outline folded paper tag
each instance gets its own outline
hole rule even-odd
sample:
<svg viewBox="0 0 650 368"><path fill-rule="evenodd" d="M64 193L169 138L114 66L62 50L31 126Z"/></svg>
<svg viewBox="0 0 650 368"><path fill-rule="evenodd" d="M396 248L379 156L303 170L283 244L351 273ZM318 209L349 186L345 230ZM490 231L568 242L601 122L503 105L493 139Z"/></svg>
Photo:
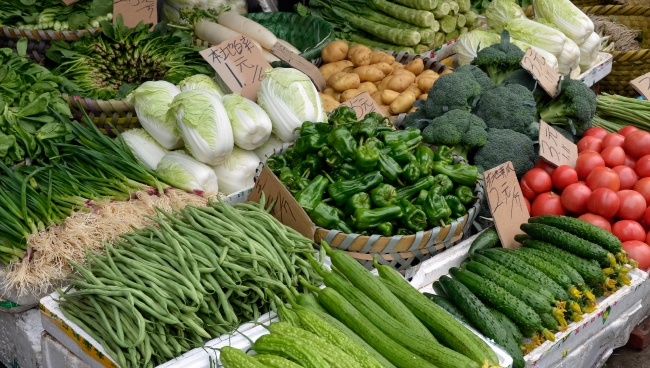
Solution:
<svg viewBox="0 0 650 368"><path fill-rule="evenodd" d="M562 135L550 125L542 120L540 120L539 143L539 155L546 161L557 166L566 165L575 168L578 152L577 145Z"/></svg>
<svg viewBox="0 0 650 368"><path fill-rule="evenodd" d="M326 82L322 75L316 66L299 55L291 51L279 42L277 42L270 50L271 53L294 68L306 74L313 82L319 92L321 92L327 87Z"/></svg>
<svg viewBox="0 0 650 368"><path fill-rule="evenodd" d="M157 0L114 0L113 17L114 23L118 14L122 15L125 27L134 28L140 22L157 24L158 15L157 10Z"/></svg>
<svg viewBox="0 0 650 368"><path fill-rule="evenodd" d="M345 102L341 103L341 106L345 106L353 108L355 111L359 120L369 113L374 112L381 114L383 116L387 116L386 112L380 107L370 95L367 91L366 91Z"/></svg>
<svg viewBox="0 0 650 368"><path fill-rule="evenodd" d="M546 60L531 47L527 51L522 59L521 64L523 68L533 75L540 85L552 98L558 93L559 75L554 69L550 67Z"/></svg>
<svg viewBox="0 0 650 368"><path fill-rule="evenodd" d="M647 73L629 82L646 100L650 100L650 73Z"/></svg>

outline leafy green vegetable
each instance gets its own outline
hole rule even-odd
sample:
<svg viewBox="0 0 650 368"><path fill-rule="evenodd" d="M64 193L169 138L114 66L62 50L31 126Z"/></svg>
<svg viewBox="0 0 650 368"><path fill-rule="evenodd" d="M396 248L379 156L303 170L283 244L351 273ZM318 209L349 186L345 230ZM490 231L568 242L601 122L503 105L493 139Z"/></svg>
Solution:
<svg viewBox="0 0 650 368"><path fill-rule="evenodd" d="M82 0L67 6L60 0L45 0L41 1L31 0L11 0L0 2L0 25L21 29L36 30L71 30L98 27L100 22L105 20L112 21L113 0Z"/></svg>

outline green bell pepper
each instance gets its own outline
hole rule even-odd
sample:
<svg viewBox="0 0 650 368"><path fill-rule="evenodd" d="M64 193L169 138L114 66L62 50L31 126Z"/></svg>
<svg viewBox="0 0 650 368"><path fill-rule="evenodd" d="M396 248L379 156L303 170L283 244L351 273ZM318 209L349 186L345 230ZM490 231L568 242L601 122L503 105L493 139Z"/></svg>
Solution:
<svg viewBox="0 0 650 368"><path fill-rule="evenodd" d="M455 219L464 216L467 212L465 205L461 202L459 198L454 195L445 195L444 197L446 202L448 206L451 210L451 217Z"/></svg>
<svg viewBox="0 0 650 368"><path fill-rule="evenodd" d="M328 121L336 126L339 125L343 125L353 123L357 121L356 112L352 108L345 106L341 106L333 111L328 118Z"/></svg>
<svg viewBox="0 0 650 368"><path fill-rule="evenodd" d="M459 198L459 199L464 205L468 205L472 203L473 203L476 198L477 197L473 194L473 190L470 187L461 185L461 186L456 187L454 190L454 195Z"/></svg>
<svg viewBox="0 0 650 368"><path fill-rule="evenodd" d="M289 147L286 151L284 155L284 159L285 158L287 163L293 162L294 160L299 159L300 159L302 155L298 154L296 151L294 147Z"/></svg>
<svg viewBox="0 0 650 368"><path fill-rule="evenodd" d="M383 153L387 154L400 163L405 165L409 162L415 160L415 157L412 152L417 148L422 138L420 135L412 140L405 142L398 143L388 146L381 150Z"/></svg>
<svg viewBox="0 0 650 368"><path fill-rule="evenodd" d="M325 162L329 167L333 169L337 169L341 167L344 162L344 161L338 153L334 150L330 149L327 146L323 149L327 148L328 149L325 154Z"/></svg>
<svg viewBox="0 0 650 368"><path fill-rule="evenodd" d="M414 234L413 231L410 230L405 228L400 228L396 231L396 235L406 236L408 235L412 235Z"/></svg>
<svg viewBox="0 0 650 368"><path fill-rule="evenodd" d="M275 174L277 175L280 173L281 169L287 166L287 162L284 156L280 155L274 155L270 157L269 157L266 162L267 167Z"/></svg>
<svg viewBox="0 0 650 368"><path fill-rule="evenodd" d="M355 178L358 174L357 168L355 166L350 164L345 163L341 165L339 172L341 176L345 179L351 179Z"/></svg>
<svg viewBox="0 0 650 368"><path fill-rule="evenodd" d="M391 157L386 154L380 152L378 164L378 168L384 179L390 182L398 181L399 177L403 171L399 164Z"/></svg>
<svg viewBox="0 0 650 368"><path fill-rule="evenodd" d="M381 150L382 149L386 146L384 144L382 141L375 137L373 137L368 139L367 139L365 144L371 146L373 146Z"/></svg>
<svg viewBox="0 0 650 368"><path fill-rule="evenodd" d="M328 179L321 175L317 175L309 184L298 192L295 197L296 201L308 212L316 207L322 200L323 195L329 183Z"/></svg>
<svg viewBox="0 0 650 368"><path fill-rule="evenodd" d="M293 193L291 194L296 194L301 190L308 186L309 185L311 181L310 180L306 178L301 176L301 177L296 178L294 186L292 190L289 190Z"/></svg>
<svg viewBox="0 0 650 368"><path fill-rule="evenodd" d="M357 168L360 172L369 172L374 170L377 165L379 159L380 153L379 149L373 146L364 145L360 145L356 151L356 159L355 163Z"/></svg>
<svg viewBox="0 0 650 368"><path fill-rule="evenodd" d="M363 119L354 124L351 130L351 134L357 139L364 138L368 138L375 137L377 131L378 125L374 118L370 116L366 115Z"/></svg>
<svg viewBox="0 0 650 368"><path fill-rule="evenodd" d="M322 161L318 154L307 154L305 158L301 161L299 165L295 166L292 170L296 177L301 176L309 177L311 175L317 172L321 169L322 165Z"/></svg>
<svg viewBox="0 0 650 368"><path fill-rule="evenodd" d="M331 124L323 123L317 123L308 121L304 121L300 128L300 135L301 137L313 134L327 133L331 132L332 128Z"/></svg>
<svg viewBox="0 0 650 368"><path fill-rule="evenodd" d="M412 185L398 189L397 191L398 199L411 199L414 195L422 190L429 190L435 183L434 176L428 176L418 180L417 182Z"/></svg>
<svg viewBox="0 0 650 368"><path fill-rule="evenodd" d="M314 153L320 151L324 147L328 146L328 134L322 133L317 133L299 137L295 142L294 148L297 152L301 154L310 153Z"/></svg>
<svg viewBox="0 0 650 368"><path fill-rule="evenodd" d="M341 231L348 234L352 233L352 231L344 221L340 219L339 213L336 208L330 206L323 202L320 202L313 210L309 212L311 220L318 226L328 229L337 230Z"/></svg>
<svg viewBox="0 0 650 368"><path fill-rule="evenodd" d="M382 183L383 179L379 171L375 171L349 180L335 182L328 187L328 192L337 206L341 206L353 195L360 192L364 192Z"/></svg>
<svg viewBox="0 0 650 368"><path fill-rule="evenodd" d="M422 146L418 146L414 152L414 157L415 155L420 171L420 175L422 176L426 175L430 175L433 168L434 157L434 153L429 147L420 145Z"/></svg>
<svg viewBox="0 0 650 368"><path fill-rule="evenodd" d="M426 190L421 190L417 196L413 201L413 204L416 205L420 206L423 205L427 197L428 193L428 191Z"/></svg>
<svg viewBox="0 0 650 368"><path fill-rule="evenodd" d="M459 163L459 164L452 165L442 162L434 162L434 166L433 169L436 174L443 174L448 176L453 182L458 184L472 187L476 185L476 181L478 178L478 170L476 166L472 165Z"/></svg>
<svg viewBox="0 0 650 368"><path fill-rule="evenodd" d="M370 197L373 204L377 207L385 207L397 204L397 195L396 188L388 184L382 183L373 188L370 192Z"/></svg>
<svg viewBox="0 0 650 368"><path fill-rule="evenodd" d="M393 235L393 226L391 222L382 222L384 223L380 223L377 227L377 230L382 236L389 237Z"/></svg>
<svg viewBox="0 0 650 368"><path fill-rule="evenodd" d="M434 153L433 161L436 162L443 162L448 164L452 164L454 159L453 158L453 152L451 148L443 145L444 146L439 146L435 152Z"/></svg>
<svg viewBox="0 0 650 368"><path fill-rule="evenodd" d="M403 168L402 177L403 180L407 183L413 183L417 181L419 179L420 175L420 171L418 165L416 161L411 161Z"/></svg>
<svg viewBox="0 0 650 368"><path fill-rule="evenodd" d="M386 132L382 132L381 136L386 145L392 145L408 141L421 136L421 131L416 128L406 128L408 129Z"/></svg>
<svg viewBox="0 0 650 368"><path fill-rule="evenodd" d="M406 199L402 199L399 203L400 208L402 209L402 213L401 222L404 226L412 230L417 231L421 231L425 229L427 225L427 217L423 210L417 209L411 202Z"/></svg>
<svg viewBox="0 0 650 368"><path fill-rule="evenodd" d="M438 174L434 176L435 184L433 185L440 187L440 194L445 195L451 193L453 189L454 185L450 178L443 174Z"/></svg>
<svg viewBox="0 0 650 368"><path fill-rule="evenodd" d="M344 161L349 162L354 162L356 158L357 142L347 128L341 126L334 129L328 136L328 142L331 147L342 157Z"/></svg>
<svg viewBox="0 0 650 368"><path fill-rule="evenodd" d="M294 174L292 170L287 167L285 167L281 169L279 177L280 181L288 188L293 188L296 179Z"/></svg>
<svg viewBox="0 0 650 368"><path fill-rule="evenodd" d="M423 209L427 217L429 224L436 226L444 226L444 222L451 216L451 210L447 204L443 196L433 191L429 191L426 201L423 205Z"/></svg>
<svg viewBox="0 0 650 368"><path fill-rule="evenodd" d="M344 210L345 215L349 216L353 215L356 210L360 208L367 209L371 209L371 205L370 194L363 192L357 193L348 199L345 205Z"/></svg>
<svg viewBox="0 0 650 368"><path fill-rule="evenodd" d="M364 230L376 227L381 223L390 221L402 217L402 209L398 206L395 205L386 207L374 209L360 209L356 210L353 219L357 229Z"/></svg>

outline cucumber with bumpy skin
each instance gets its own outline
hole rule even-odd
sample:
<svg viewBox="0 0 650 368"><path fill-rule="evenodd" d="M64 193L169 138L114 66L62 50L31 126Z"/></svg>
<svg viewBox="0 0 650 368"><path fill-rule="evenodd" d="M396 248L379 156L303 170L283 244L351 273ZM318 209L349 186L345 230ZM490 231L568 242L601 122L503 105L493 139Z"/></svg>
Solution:
<svg viewBox="0 0 650 368"><path fill-rule="evenodd" d="M495 247L499 243L499 239L498 234L495 227L490 227L478 235L476 239L472 243L470 247L469 252L470 256L475 253L475 251L482 249L487 249Z"/></svg>
<svg viewBox="0 0 650 368"><path fill-rule="evenodd" d="M507 332L511 334L517 343L521 345L523 342L523 336L517 325L509 318L498 310L490 308L489 310L492 314L501 324Z"/></svg>
<svg viewBox="0 0 650 368"><path fill-rule="evenodd" d="M442 298L449 299L449 297L446 293L442 287L442 286L438 280L437 280L432 283L432 287L437 296L441 297Z"/></svg>
<svg viewBox="0 0 650 368"><path fill-rule="evenodd" d="M454 303L448 299L441 297L437 294L423 293L427 298L444 310L450 314L463 323L471 327L474 327L470 320L466 317L462 311L456 307Z"/></svg>
<svg viewBox="0 0 650 368"><path fill-rule="evenodd" d="M530 217L528 223L538 223L551 226L567 232L598 245L609 251L610 253L615 254L622 252L622 243L614 234L602 228L585 221L575 218L563 216L547 215Z"/></svg>
<svg viewBox="0 0 650 368"><path fill-rule="evenodd" d="M520 258L527 263L538 269L552 279L575 297L580 297L580 295L576 295L575 292L579 292L573 284L570 278L562 270L551 263L535 255L525 251L521 252L518 250L514 250L504 249L503 251L509 252Z"/></svg>

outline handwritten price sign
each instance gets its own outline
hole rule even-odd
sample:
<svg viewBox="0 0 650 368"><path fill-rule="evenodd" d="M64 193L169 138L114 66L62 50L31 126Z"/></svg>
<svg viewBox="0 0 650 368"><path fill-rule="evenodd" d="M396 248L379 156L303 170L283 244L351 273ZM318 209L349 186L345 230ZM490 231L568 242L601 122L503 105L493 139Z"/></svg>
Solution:
<svg viewBox="0 0 650 368"><path fill-rule="evenodd" d="M368 92L363 92L355 97L341 104L341 106L347 106L352 108L355 110L358 119L362 119L366 115L371 112L375 112L380 114L383 116L387 116L385 112L372 98Z"/></svg>
<svg viewBox="0 0 650 368"><path fill-rule="evenodd" d="M319 92L322 92L326 87L326 82L317 67L299 55L292 52L280 43L278 42L269 50L271 53L294 68L306 74L313 82Z"/></svg>
<svg viewBox="0 0 650 368"><path fill-rule="evenodd" d="M231 90L253 101L257 101L257 93L266 69L271 68L270 64L265 60L260 50L250 39L245 36L237 36L218 45L202 51L200 53L215 70Z"/></svg>
<svg viewBox="0 0 650 368"><path fill-rule="evenodd" d="M650 73L647 73L629 82L646 100L650 100Z"/></svg>
<svg viewBox="0 0 650 368"><path fill-rule="evenodd" d="M553 98L558 92L559 74L547 64L546 60L531 47L527 51L522 59L521 63L522 67L532 74L536 79L541 87Z"/></svg>
<svg viewBox="0 0 650 368"><path fill-rule="evenodd" d="M539 144L540 148L540 157L552 164L557 166L568 165L573 168L575 168L578 152L577 145L570 141L559 133L551 126L542 120L540 120Z"/></svg>
<svg viewBox="0 0 650 368"><path fill-rule="evenodd" d="M125 26L133 28L140 22L157 24L158 15L157 10L157 0L114 0L114 7L113 11L114 15L114 22L118 14L122 14Z"/></svg>
<svg viewBox="0 0 650 368"><path fill-rule="evenodd" d="M500 239L505 248L517 248L521 245L513 239L515 235L523 233L520 229L520 224L524 223L528 221L529 215L512 163L509 161L499 166L484 172L484 180L489 204Z"/></svg>
<svg viewBox="0 0 650 368"><path fill-rule="evenodd" d="M63 2L65 5L69 5L74 3L78 1L79 0L63 0Z"/></svg>

